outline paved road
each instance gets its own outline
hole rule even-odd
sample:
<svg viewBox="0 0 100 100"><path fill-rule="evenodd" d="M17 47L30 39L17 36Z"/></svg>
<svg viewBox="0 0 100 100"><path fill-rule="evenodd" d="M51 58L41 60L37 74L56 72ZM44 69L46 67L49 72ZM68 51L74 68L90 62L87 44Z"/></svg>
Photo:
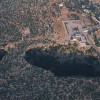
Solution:
<svg viewBox="0 0 100 100"><path fill-rule="evenodd" d="M96 51L98 53L99 59L100 57L100 51L96 45L95 44L94 39L90 36L92 35L87 34L86 37L89 42ZM94 28L99 29L100 27L100 21L95 18L96 17L92 17L92 19L93 19L99 23L99 25L95 25L89 28L92 28L90 29Z"/></svg>
<svg viewBox="0 0 100 100"><path fill-rule="evenodd" d="M96 17L92 17L92 19L93 19L99 23L100 25L100 21L95 18Z"/></svg>
<svg viewBox="0 0 100 100"><path fill-rule="evenodd" d="M97 46L96 46L94 41L92 37L88 34L87 33L86 38L87 38L89 42L96 51L98 54L98 55L100 59L100 52Z"/></svg>

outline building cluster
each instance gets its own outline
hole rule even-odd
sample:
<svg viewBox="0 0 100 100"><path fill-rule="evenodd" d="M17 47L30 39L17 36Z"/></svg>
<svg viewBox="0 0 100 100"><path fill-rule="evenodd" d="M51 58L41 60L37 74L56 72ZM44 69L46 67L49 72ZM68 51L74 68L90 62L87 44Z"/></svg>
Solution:
<svg viewBox="0 0 100 100"><path fill-rule="evenodd" d="M66 29L66 30L69 34L71 44L72 43L76 42L77 43L81 46L87 46L88 42L86 38L83 34L86 34L91 31L92 32L98 30L100 27L97 26L100 26L100 14L99 9L100 11L100 5L99 0L76 0L78 1L72 0L58 0L60 1L55 3L57 4L59 8L62 8L63 6L67 6L66 7L69 11L76 12L75 14L73 13L74 14L69 14L69 22L65 25ZM84 18L88 19L88 22L89 20L91 26L89 27L87 26L88 24L86 26L79 23L77 22L80 21L81 23L82 19L79 15L78 17L78 13L82 15L83 16L84 16L83 20ZM75 22L72 22L72 20L75 20Z"/></svg>
<svg viewBox="0 0 100 100"><path fill-rule="evenodd" d="M86 25L80 20L71 20L69 21L64 21L64 24L66 28L66 31L68 31L68 36L70 39L70 43L76 43L81 47L86 46L87 41L84 35L84 31L82 30L87 30L82 28Z"/></svg>
<svg viewBox="0 0 100 100"><path fill-rule="evenodd" d="M84 37L85 36L80 33L79 34L75 33L77 34L72 35L70 42L72 43L76 43L81 47L86 46L86 42L87 42L86 38Z"/></svg>

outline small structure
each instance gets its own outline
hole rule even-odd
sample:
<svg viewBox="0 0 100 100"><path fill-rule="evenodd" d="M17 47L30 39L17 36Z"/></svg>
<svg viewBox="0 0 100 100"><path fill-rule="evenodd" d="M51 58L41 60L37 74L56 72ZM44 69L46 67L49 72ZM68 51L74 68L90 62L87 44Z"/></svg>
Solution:
<svg viewBox="0 0 100 100"><path fill-rule="evenodd" d="M86 13L90 13L91 11L87 9L84 9L85 14Z"/></svg>
<svg viewBox="0 0 100 100"><path fill-rule="evenodd" d="M59 7L63 7L64 6L62 2L61 4L60 2Z"/></svg>
<svg viewBox="0 0 100 100"><path fill-rule="evenodd" d="M85 9L87 7L84 5L82 5L82 8Z"/></svg>

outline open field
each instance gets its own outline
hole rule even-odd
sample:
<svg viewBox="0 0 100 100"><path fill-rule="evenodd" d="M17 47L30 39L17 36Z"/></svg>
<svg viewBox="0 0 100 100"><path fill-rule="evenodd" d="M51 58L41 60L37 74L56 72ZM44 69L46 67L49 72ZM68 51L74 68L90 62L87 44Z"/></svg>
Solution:
<svg viewBox="0 0 100 100"><path fill-rule="evenodd" d="M61 39L65 37L66 33L66 32L63 25L62 21L67 20L68 19L67 14L68 16L68 12L64 6L61 11L61 15L58 19L54 18L52 18L53 20L54 25L53 23L53 25L55 30L57 33L54 38L58 40L59 39Z"/></svg>

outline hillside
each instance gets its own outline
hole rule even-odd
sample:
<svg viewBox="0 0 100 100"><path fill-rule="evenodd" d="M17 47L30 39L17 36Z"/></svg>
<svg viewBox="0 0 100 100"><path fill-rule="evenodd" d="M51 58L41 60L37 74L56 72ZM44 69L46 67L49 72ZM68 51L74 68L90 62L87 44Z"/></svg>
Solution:
<svg viewBox="0 0 100 100"><path fill-rule="evenodd" d="M99 68L100 63L96 52L92 47L86 50L86 53L83 53L84 49L85 48L79 49L76 44L71 44L73 45L68 44L67 46L61 43L57 42L59 38L63 38L65 36L65 32L63 29L62 25L58 25L61 21L67 19L66 14L72 14L72 11L66 11L66 13L62 12L62 17L60 14L60 10L56 8L54 3L57 0L0 0L0 100L76 100L100 100L100 66ZM65 7L62 9L65 11ZM88 18L86 21L90 21ZM61 0L63 1L68 1L66 0ZM81 15L80 17L84 19ZM73 67L75 69L72 71ZM55 31L58 30L58 34L57 31ZM57 36L57 38L54 37Z"/></svg>

